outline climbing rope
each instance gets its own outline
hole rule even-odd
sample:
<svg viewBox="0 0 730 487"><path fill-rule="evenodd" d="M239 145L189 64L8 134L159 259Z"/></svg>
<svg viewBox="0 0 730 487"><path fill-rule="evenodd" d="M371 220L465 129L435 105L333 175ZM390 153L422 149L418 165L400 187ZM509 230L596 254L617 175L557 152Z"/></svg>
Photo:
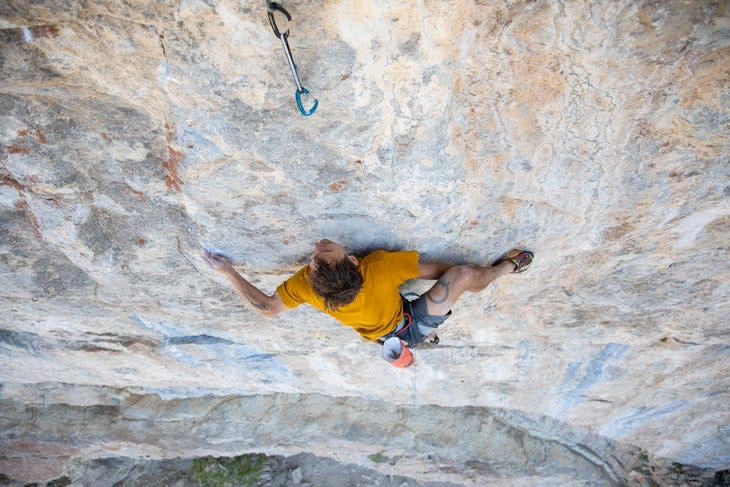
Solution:
<svg viewBox="0 0 730 487"><path fill-rule="evenodd" d="M277 2L266 0L269 21L276 37L280 39L285 52L286 56L296 87L295 99L299 110L302 115L308 116L314 113L318 105L318 100L313 97L307 89L302 86L291 52L288 41L289 32L288 27L285 32L280 32L275 19L275 13L279 12L285 16L287 21L291 21L291 16L287 10ZM303 106L302 99L303 95L311 106L308 110Z"/></svg>

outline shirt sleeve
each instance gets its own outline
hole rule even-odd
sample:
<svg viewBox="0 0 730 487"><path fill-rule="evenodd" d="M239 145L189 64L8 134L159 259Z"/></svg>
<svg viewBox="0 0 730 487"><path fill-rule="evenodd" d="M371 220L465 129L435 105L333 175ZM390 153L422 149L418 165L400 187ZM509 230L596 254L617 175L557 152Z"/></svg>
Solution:
<svg viewBox="0 0 730 487"><path fill-rule="evenodd" d="M276 292L281 298L283 303L289 308L294 308L306 302L307 302L305 297L310 286L307 276L308 270L308 266L305 266L292 276L277 287Z"/></svg>
<svg viewBox="0 0 730 487"><path fill-rule="evenodd" d="M385 254L385 262L390 272L391 272L398 282L402 283L408 280L418 278L420 274L418 263L419 263L419 252L414 250L391 252Z"/></svg>

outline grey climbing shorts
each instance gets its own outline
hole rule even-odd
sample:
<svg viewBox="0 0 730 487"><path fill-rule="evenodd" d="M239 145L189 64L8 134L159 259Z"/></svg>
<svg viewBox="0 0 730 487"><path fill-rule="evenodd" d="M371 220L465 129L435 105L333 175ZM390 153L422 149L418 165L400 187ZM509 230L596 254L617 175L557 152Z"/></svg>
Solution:
<svg viewBox="0 0 730 487"><path fill-rule="evenodd" d="M451 315L451 310L445 315L430 315L427 308L426 295L424 294L412 301L402 296L405 325L408 325L409 319L413 319L411 325L398 336L407 342L412 349L425 340L425 338L437 328Z"/></svg>

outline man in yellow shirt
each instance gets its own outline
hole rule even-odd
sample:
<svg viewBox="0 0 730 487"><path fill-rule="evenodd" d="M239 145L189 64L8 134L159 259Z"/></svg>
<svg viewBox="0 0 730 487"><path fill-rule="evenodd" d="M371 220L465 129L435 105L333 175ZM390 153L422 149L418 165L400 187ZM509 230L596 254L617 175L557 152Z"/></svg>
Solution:
<svg viewBox="0 0 730 487"><path fill-rule="evenodd" d="M492 281L506 274L524 272L530 265L534 256L531 252L514 250L492 267L420 262L418 251L391 252L380 250L371 253L361 259L349 254L344 247L330 240L324 239L314 244L314 252L309 263L280 285L272 295L266 295L240 275L226 257L204 251L204 258L213 268L227 276L239 294L264 316L272 316L306 303L332 316L345 325L351 327L365 339L385 344L384 356L391 364L402 367L409 365L412 359L409 347L415 347L435 331L451 314L451 307L465 291L480 292ZM434 279L438 281L425 293L411 302L400 295L399 287L409 279Z"/></svg>

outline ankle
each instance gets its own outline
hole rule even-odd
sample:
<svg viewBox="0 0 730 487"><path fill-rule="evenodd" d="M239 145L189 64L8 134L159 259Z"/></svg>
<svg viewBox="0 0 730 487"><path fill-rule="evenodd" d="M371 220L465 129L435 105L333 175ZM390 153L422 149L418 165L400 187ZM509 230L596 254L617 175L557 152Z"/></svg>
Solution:
<svg viewBox="0 0 730 487"><path fill-rule="evenodd" d="M500 276L513 273L517 267L512 261L506 259L494 267L494 269L498 270Z"/></svg>

